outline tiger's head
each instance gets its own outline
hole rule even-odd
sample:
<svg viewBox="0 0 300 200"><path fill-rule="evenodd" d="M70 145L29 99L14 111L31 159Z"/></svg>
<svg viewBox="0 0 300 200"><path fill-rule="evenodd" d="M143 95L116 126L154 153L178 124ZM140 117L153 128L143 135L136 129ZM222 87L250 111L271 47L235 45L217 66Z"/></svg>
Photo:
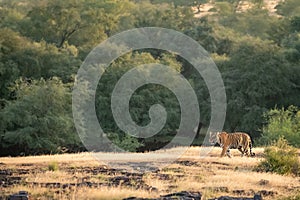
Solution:
<svg viewBox="0 0 300 200"><path fill-rule="evenodd" d="M218 134L219 136L220 132L210 132L209 142L212 144L214 144L219 143L219 139Z"/></svg>
<svg viewBox="0 0 300 200"><path fill-rule="evenodd" d="M215 143L221 144L221 141L224 136L228 134L225 132L210 132L210 136L209 141L211 144L217 144Z"/></svg>

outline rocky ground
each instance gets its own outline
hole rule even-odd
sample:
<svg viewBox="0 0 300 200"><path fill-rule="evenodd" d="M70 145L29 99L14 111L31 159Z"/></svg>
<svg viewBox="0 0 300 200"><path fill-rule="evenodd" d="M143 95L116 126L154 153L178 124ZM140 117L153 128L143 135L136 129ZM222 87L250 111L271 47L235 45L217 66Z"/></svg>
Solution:
<svg viewBox="0 0 300 200"><path fill-rule="evenodd" d="M295 177L256 172L255 167L261 159L261 150L256 150L257 156L256 158L241 157L236 153L234 158L219 158L220 149L218 147L205 158L200 158L198 149L194 148L173 163L163 168L158 168L147 171L141 171L123 168L127 162L122 161L119 167L111 167L105 164L100 163L92 158L88 154L66 155L60 155L41 157L0 158L0 199L5 199L10 195L22 190L27 191L32 199L142 199L158 199L162 200L177 199L217 199L222 200L229 199L277 199L290 194L300 191L300 179Z"/></svg>

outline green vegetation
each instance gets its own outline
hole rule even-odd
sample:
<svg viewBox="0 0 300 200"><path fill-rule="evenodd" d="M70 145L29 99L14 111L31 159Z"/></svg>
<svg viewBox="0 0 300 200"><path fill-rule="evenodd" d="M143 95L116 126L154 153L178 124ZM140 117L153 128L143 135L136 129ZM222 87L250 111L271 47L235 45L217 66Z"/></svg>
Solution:
<svg viewBox="0 0 300 200"><path fill-rule="evenodd" d="M282 137L284 137L288 142L290 144L294 146L299 148L300 146L300 109L294 106L291 106L287 108L289 109L278 109L276 108L269 111L266 115L267 120L267 124L263 129L263 131L260 143L265 144L269 144L273 141L275 141Z"/></svg>
<svg viewBox="0 0 300 200"><path fill-rule="evenodd" d="M288 197L282 198L282 200L295 200L300 199L300 194L295 194L297 195L293 195Z"/></svg>
<svg viewBox="0 0 300 200"><path fill-rule="evenodd" d="M59 166L58 162L54 161L52 161L52 162L48 164L48 170L51 171L58 171L59 170Z"/></svg>
<svg viewBox="0 0 300 200"><path fill-rule="evenodd" d="M71 114L71 98L70 87L62 83L62 81L55 77L54 77L46 81L44 79L28 81L21 79L16 81L14 87L10 88L15 95L16 100L8 102L6 106L1 111L0 115L2 119L2 127L4 131L1 136L2 153L6 152L12 155L18 155L19 151L25 154L35 154L36 152L57 153L62 146L72 149L74 145L79 145L79 138L73 133L75 132Z"/></svg>
<svg viewBox="0 0 300 200"><path fill-rule="evenodd" d="M258 169L258 170L262 171L279 173L280 174L291 174L299 176L300 174L300 163L298 157L297 149L287 144L289 143L285 139L281 137L271 146L266 148L264 154L265 152L265 160L264 160L259 164Z"/></svg>
<svg viewBox="0 0 300 200"><path fill-rule="evenodd" d="M170 28L186 34L201 44L211 55L221 72L226 89L228 107L226 120L224 129L229 132L238 131L249 132L252 137L259 138L263 136L262 141L269 142L276 139L283 134L291 145L299 147L299 111L290 110L292 105L299 107L300 89L300 6L298 0L286 0L277 6L277 15L272 15L265 9L261 0L250 0L253 5L249 10L239 11L239 0L215 0L210 15L195 18L191 5L196 8L195 12L201 12L200 6L208 2L207 0L188 1L180 0L165 0L161 1L151 0L107 0L103 1L89 0L1 0L0 5L0 155L22 155L52 153L60 153L62 148L74 152L84 150L74 126L71 109L72 105L71 93L77 71L87 55L95 46L116 33L133 28L151 26ZM168 113L166 126L155 136L147 139L131 137L118 128L111 112L110 99L114 86L122 75L137 65L152 63L159 63L172 66L190 82L198 97L201 114L202 131L193 144L200 144L210 120L210 98L206 85L201 77L186 60L175 54L155 49L146 49L127 53L115 60L105 72L98 85L95 104L97 116L105 133L119 146L129 151L141 151L157 149L169 142L174 136L180 122L180 106L174 94L166 88L158 85L146 85L136 90L130 101L130 113L134 121L139 125L147 125L150 121L148 111L151 105L158 103L163 105ZM264 112L268 116L265 124ZM280 122L280 115L285 119ZM279 110L273 108L284 108Z"/></svg>

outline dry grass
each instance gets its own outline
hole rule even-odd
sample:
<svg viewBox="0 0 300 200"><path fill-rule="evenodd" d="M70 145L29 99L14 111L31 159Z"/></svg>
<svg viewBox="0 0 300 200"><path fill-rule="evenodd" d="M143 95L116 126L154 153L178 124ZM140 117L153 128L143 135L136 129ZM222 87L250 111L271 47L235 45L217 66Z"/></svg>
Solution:
<svg viewBox="0 0 300 200"><path fill-rule="evenodd" d="M137 192L136 190L128 188L113 188L109 187L95 188L77 188L67 192L54 192L46 188L36 187L20 186L16 186L10 189L15 192L16 191L30 191L30 195L31 199L35 199L44 200L52 199L67 200L71 199L98 200L117 200L121 199L125 197L129 197L134 196L138 194L143 197L148 198L155 196L147 191L143 191L141 190Z"/></svg>
<svg viewBox="0 0 300 200"><path fill-rule="evenodd" d="M61 162L70 162L74 161L79 162L92 162L96 160L91 156L91 153L85 152L87 153L68 154L64 154L46 155L36 156L16 157L4 157L0 158L0 160L2 163L9 164L16 164L37 163L41 163L54 161Z"/></svg>
<svg viewBox="0 0 300 200"><path fill-rule="evenodd" d="M284 176L268 173L260 173L253 170L256 165L262 160L263 148L259 148L253 149L257 156L252 158L244 157L240 157L238 150L232 150L233 158L220 158L219 155L222 149L215 147L204 157L200 157L200 153L204 150L198 147L191 147L174 164L169 164L166 156L183 149L179 148L171 149L167 151L159 151L154 158L145 160L144 155L140 154L133 156L130 154L114 154L113 160L110 154L103 153L96 155L103 158L102 162L97 161L92 155L88 153L25 157L13 158L6 157L0 159L0 170L7 170L16 171L22 169L29 170L29 173L21 175L23 182L6 188L0 188L0 197L22 190L29 191L34 199L120 199L132 196L148 198L179 191L199 191L204 195L204 199L224 195L228 195L239 196L234 190L243 190L242 196L251 196L253 192L257 192L262 190L273 191L275 196L265 196L264 199L276 199L299 192L300 184L300 177ZM91 170L101 168L102 169L107 162L118 159L114 166L115 168L119 163L119 168L124 168L128 162L154 162L155 160L163 164L164 168L162 168L157 172L148 172L141 174L144 184L159 189L154 191L141 188L135 188L138 183L136 179L131 179L131 185L106 185L113 176L120 176L121 171L116 174L110 173L91 173ZM79 183L84 180L100 184L99 187L78 187L76 186L65 189L61 188L49 188L38 185L32 185L29 183ZM59 171L49 171L48 166L50 162L58 162ZM267 180L266 184L260 184L261 180ZM128 168L126 172L135 172ZM166 176L167 178L160 178Z"/></svg>

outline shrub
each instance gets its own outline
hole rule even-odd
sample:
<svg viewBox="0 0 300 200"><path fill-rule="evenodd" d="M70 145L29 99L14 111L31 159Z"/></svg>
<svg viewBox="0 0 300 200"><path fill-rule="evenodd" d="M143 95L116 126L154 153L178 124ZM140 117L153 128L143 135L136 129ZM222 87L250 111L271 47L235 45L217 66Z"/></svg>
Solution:
<svg viewBox="0 0 300 200"><path fill-rule="evenodd" d="M284 198L281 200L299 200L300 198L300 193L298 194L292 195Z"/></svg>
<svg viewBox="0 0 300 200"><path fill-rule="evenodd" d="M260 171L270 172L274 172L280 174L287 174L300 175L300 163L298 159L297 150L297 149L293 147L288 144L287 140L282 137L281 137L271 146L266 148L264 152L265 154L265 160L264 160L259 164L258 169Z"/></svg>
<svg viewBox="0 0 300 200"><path fill-rule="evenodd" d="M52 162L48 164L48 170L51 171L58 171L59 170L59 166L57 162L56 161L52 161Z"/></svg>
<svg viewBox="0 0 300 200"><path fill-rule="evenodd" d="M258 141L260 144L264 145L268 145L282 137L286 138L289 144L295 147L300 147L300 109L295 106L289 106L288 109L276 109L278 108L273 109L266 113L265 114L265 118L267 122L267 125L263 127L263 131L262 136Z"/></svg>
<svg viewBox="0 0 300 200"><path fill-rule="evenodd" d="M108 136L109 139L118 147L123 150L131 152L135 152L139 147L143 146L143 144L139 142L137 138L132 136L128 134L124 134L124 135L116 133L109 133Z"/></svg>

